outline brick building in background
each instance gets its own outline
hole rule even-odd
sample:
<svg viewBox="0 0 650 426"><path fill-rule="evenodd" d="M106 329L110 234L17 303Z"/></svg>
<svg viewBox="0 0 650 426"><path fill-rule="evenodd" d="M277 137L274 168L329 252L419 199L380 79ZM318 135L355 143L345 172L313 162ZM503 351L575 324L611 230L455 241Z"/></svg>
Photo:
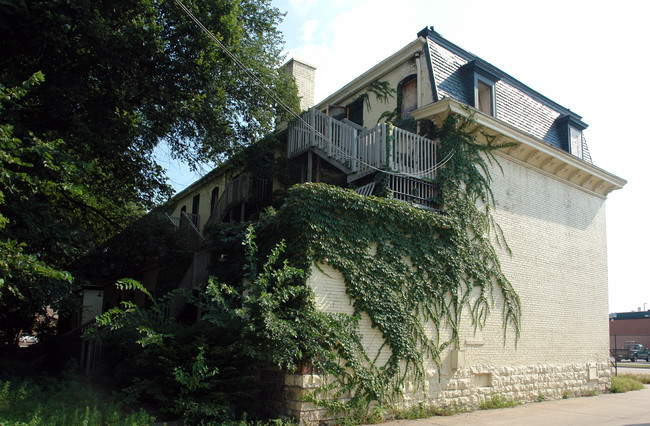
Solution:
<svg viewBox="0 0 650 426"><path fill-rule="evenodd" d="M612 313L609 317L610 349L623 348L626 342L633 341L643 345L645 348L650 347L650 310L648 311L629 312L619 313Z"/></svg>

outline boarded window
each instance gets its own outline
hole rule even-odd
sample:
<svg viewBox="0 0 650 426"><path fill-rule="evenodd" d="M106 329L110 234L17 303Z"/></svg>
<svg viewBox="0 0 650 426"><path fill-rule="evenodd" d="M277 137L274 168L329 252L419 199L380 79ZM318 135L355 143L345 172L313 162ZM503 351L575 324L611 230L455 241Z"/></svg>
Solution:
<svg viewBox="0 0 650 426"><path fill-rule="evenodd" d="M417 109L417 80L414 78L409 81L405 82L402 86L401 109L400 117L402 120L406 120L410 118L410 112Z"/></svg>

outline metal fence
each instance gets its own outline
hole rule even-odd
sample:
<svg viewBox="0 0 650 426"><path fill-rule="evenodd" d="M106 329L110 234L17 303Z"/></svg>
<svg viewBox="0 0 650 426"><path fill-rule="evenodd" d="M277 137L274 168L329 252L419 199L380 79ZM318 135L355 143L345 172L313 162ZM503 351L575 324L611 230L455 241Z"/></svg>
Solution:
<svg viewBox="0 0 650 426"><path fill-rule="evenodd" d="M610 360L617 375L619 367L639 368L650 367L650 348L650 334L610 334Z"/></svg>

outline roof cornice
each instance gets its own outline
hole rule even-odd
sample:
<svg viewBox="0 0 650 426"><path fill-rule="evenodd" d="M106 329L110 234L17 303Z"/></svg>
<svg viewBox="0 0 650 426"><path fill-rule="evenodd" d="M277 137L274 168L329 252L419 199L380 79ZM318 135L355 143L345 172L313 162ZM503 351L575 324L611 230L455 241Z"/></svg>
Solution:
<svg viewBox="0 0 650 426"><path fill-rule="evenodd" d="M511 125L491 116L485 114L452 98L446 98L411 112L412 116L417 120L428 119L440 124L451 113L456 113L465 117L472 115L477 125L483 128L483 131L495 137L499 143L515 142L514 146L498 150L497 153L513 161L535 169L539 172L604 199L610 192L622 188L627 182L623 179L547 143L540 139L522 131Z"/></svg>
<svg viewBox="0 0 650 426"><path fill-rule="evenodd" d="M413 56L417 52L421 51L425 43L425 38L418 38L404 47L394 54L385 59L322 101L315 106L316 109L323 109L329 104L335 104L339 103L344 99L363 89L371 83L394 69Z"/></svg>

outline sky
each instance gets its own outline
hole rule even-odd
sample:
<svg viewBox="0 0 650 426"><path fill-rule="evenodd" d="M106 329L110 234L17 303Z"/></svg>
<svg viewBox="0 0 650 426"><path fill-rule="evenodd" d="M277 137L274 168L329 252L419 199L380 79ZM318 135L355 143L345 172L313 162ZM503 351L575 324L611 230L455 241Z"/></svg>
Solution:
<svg viewBox="0 0 650 426"><path fill-rule="evenodd" d="M650 273L644 270L650 263L650 224L646 223L648 215L650 184L649 173L650 129L643 127L649 118L650 83L641 78L650 70L647 50L650 43L650 1L552 0L537 1L403 0L273 0L271 4L287 14L279 29L284 33L287 58L295 57L317 67L315 100L318 102L416 38L419 31L430 26L448 40L473 53L563 106L582 116L589 127L584 133L595 165L629 181L624 188L609 194L607 201L609 312L625 312L650 307ZM184 179L176 177L175 186L188 184L197 177L186 175ZM171 175L179 176L178 171L170 170Z"/></svg>

